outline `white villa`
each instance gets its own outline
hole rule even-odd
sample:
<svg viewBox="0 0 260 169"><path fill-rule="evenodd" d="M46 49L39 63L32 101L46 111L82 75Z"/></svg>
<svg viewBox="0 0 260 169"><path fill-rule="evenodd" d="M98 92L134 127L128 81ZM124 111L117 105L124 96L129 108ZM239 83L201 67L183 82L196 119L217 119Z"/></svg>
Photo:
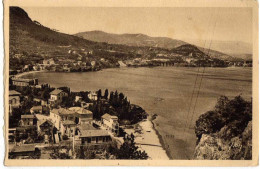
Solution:
<svg viewBox="0 0 260 169"><path fill-rule="evenodd" d="M116 134L117 136L119 133L119 128L118 117L116 116L110 116L112 115L105 113L107 114L104 114L101 118L102 124L108 129L112 132Z"/></svg>
<svg viewBox="0 0 260 169"><path fill-rule="evenodd" d="M91 92L88 94L88 98L91 100L95 100L96 102L97 98L97 93L95 92Z"/></svg>
<svg viewBox="0 0 260 169"><path fill-rule="evenodd" d="M13 107L14 108L18 108L20 105L20 99L21 93L18 92L14 90L10 90L9 93L9 113L12 114Z"/></svg>
<svg viewBox="0 0 260 169"><path fill-rule="evenodd" d="M53 121L54 124L56 128L60 131L61 135L65 135L64 134L70 137L71 137L74 135L75 131L77 125L86 124L91 124L93 119L93 114L92 112L81 107L72 107L68 109L63 108L55 109L54 109L50 111L50 117Z"/></svg>
<svg viewBox="0 0 260 169"><path fill-rule="evenodd" d="M50 93L50 98L49 100L50 104L58 104L62 102L63 97L67 97L68 95L67 93L61 90L57 89L56 89Z"/></svg>

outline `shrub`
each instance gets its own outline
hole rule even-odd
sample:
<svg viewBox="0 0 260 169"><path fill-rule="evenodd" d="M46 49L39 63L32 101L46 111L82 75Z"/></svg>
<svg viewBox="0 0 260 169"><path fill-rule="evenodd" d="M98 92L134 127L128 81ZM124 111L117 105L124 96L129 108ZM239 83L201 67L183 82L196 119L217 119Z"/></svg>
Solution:
<svg viewBox="0 0 260 169"><path fill-rule="evenodd" d="M111 154L115 155L116 159L138 159L143 160L148 159L148 156L146 152L144 151L140 151L136 145L135 141L134 140L134 135L132 134L129 136L124 137L124 142L119 149L115 148L110 149Z"/></svg>
<svg viewBox="0 0 260 169"><path fill-rule="evenodd" d="M204 134L212 134L217 132L221 130L220 135L220 137L226 140L230 139L242 133L246 127L249 121L252 120L252 102L251 102L244 100L240 95L233 98L235 99L230 100L225 96L221 96L218 100L214 110L213 111L209 111L204 114L201 115L196 122L195 131L197 137L199 141L203 133Z"/></svg>
<svg viewBox="0 0 260 169"><path fill-rule="evenodd" d="M63 140L68 140L69 139L67 135L63 135L62 139L63 137Z"/></svg>

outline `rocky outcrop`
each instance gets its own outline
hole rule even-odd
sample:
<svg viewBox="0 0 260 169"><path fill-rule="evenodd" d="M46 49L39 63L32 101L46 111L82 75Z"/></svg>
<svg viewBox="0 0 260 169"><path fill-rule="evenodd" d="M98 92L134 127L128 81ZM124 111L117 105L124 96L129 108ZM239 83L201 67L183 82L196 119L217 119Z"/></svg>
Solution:
<svg viewBox="0 0 260 169"><path fill-rule="evenodd" d="M252 158L252 122L250 121L242 134L234 137L229 140L226 140L221 137L221 133L222 134L229 131L227 131L227 127L225 127L218 133L210 135L211 134L203 134L195 150L195 159L201 160L205 159L210 160L242 160L240 159L248 160Z"/></svg>
<svg viewBox="0 0 260 169"><path fill-rule="evenodd" d="M245 101L242 97L238 96L231 100L224 96L219 99L217 104L214 110L202 114L196 122L195 131L197 138L197 145L195 151L194 158L200 160L204 159L209 160L248 160L252 159L252 102Z"/></svg>

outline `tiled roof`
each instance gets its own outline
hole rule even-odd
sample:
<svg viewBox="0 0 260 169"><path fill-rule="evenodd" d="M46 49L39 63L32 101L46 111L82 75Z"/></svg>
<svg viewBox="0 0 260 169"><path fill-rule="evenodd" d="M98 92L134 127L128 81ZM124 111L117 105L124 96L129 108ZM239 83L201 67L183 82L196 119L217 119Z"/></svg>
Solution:
<svg viewBox="0 0 260 169"><path fill-rule="evenodd" d="M106 113L106 114L103 115L102 118L108 120L109 121L111 119L118 119L118 117L116 116L111 116L111 115Z"/></svg>
<svg viewBox="0 0 260 169"><path fill-rule="evenodd" d="M35 115L38 120L45 120L50 119L50 116L48 116L40 114L35 114Z"/></svg>
<svg viewBox="0 0 260 169"><path fill-rule="evenodd" d="M67 110L69 110L75 112L79 114L94 114L92 112L88 110L81 107L72 107Z"/></svg>
<svg viewBox="0 0 260 169"><path fill-rule="evenodd" d="M110 136L106 130L82 130L80 136L81 137L90 137L105 136Z"/></svg>
<svg viewBox="0 0 260 169"><path fill-rule="evenodd" d="M29 144L28 145L24 144L25 145L18 146L14 146L12 150L10 151L13 152L30 152L35 151L35 145Z"/></svg>
<svg viewBox="0 0 260 169"><path fill-rule="evenodd" d="M64 120L66 121L62 121L63 125L72 125L77 124L73 121L69 120Z"/></svg>
<svg viewBox="0 0 260 169"><path fill-rule="evenodd" d="M18 126L20 127L16 127L17 132L18 131L22 131L26 130L35 129L37 127L35 126Z"/></svg>
<svg viewBox="0 0 260 169"><path fill-rule="evenodd" d="M41 101L43 99L35 98L32 100L37 101Z"/></svg>
<svg viewBox="0 0 260 169"><path fill-rule="evenodd" d="M110 119L110 115L106 113L107 114L104 114L101 118L105 119L109 121Z"/></svg>
<svg viewBox="0 0 260 169"><path fill-rule="evenodd" d="M80 131L87 130L98 130L90 124L82 124L78 126L78 128Z"/></svg>
<svg viewBox="0 0 260 169"><path fill-rule="evenodd" d="M57 95L62 92L64 91L57 89L56 89L49 94L53 95Z"/></svg>
<svg viewBox="0 0 260 169"><path fill-rule="evenodd" d="M30 109L33 110L42 110L42 106L34 106Z"/></svg>
<svg viewBox="0 0 260 169"><path fill-rule="evenodd" d="M34 118L36 116L32 115L21 115L21 118Z"/></svg>
<svg viewBox="0 0 260 169"><path fill-rule="evenodd" d="M58 108L60 109L55 109L51 110L51 114L52 113L59 115L63 115L74 114L76 113L73 111L71 111L67 109L63 108Z"/></svg>
<svg viewBox="0 0 260 169"><path fill-rule="evenodd" d="M40 126L46 122L50 124L50 125L54 125L53 124L50 120L46 119L42 120L39 120L38 122L38 126Z"/></svg>
<svg viewBox="0 0 260 169"><path fill-rule="evenodd" d="M9 96L12 95L20 95L22 94L14 90L10 90L9 92Z"/></svg>

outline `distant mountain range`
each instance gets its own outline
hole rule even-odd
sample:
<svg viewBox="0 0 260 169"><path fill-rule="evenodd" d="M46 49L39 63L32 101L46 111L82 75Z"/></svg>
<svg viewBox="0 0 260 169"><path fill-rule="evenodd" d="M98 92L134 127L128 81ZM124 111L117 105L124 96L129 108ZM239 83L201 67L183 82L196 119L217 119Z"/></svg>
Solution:
<svg viewBox="0 0 260 169"><path fill-rule="evenodd" d="M151 37L147 35L141 34L118 34L108 33L101 31L93 31L81 32L74 35L81 37L88 40L99 42L105 42L111 44L122 44L132 46L145 46L165 48L170 50L179 46L189 44L189 43L179 40L173 39L166 37ZM251 59L252 55L252 45L243 42L223 41L212 41L211 44L210 50L203 48L204 44L204 41L195 40L191 40L192 44L197 47L202 51L207 52L214 57L219 57L217 58L224 59L233 60L237 58L246 59Z"/></svg>
<svg viewBox="0 0 260 169"><path fill-rule="evenodd" d="M253 47L253 45L249 43L238 41L220 41L214 40L210 42L209 41L206 43L211 43L211 49L218 51L220 51L226 54L233 56L237 58L241 58L246 60L251 59L252 59ZM201 40L189 40L189 42L197 46L203 46L205 42Z"/></svg>
<svg viewBox="0 0 260 169"><path fill-rule="evenodd" d="M33 21L23 9L18 7L10 7L10 34L9 38L10 44L9 44L10 64L11 68L19 67L26 64L32 64L32 60L36 64L40 59L47 58L55 58L60 57L72 59L76 61L78 56L82 56L86 60L100 62L101 58L106 59L111 66L115 66L116 61L139 58L150 59L156 58L157 54L162 54L170 56L169 59L175 59L173 54L178 54L184 56L194 56L192 57L205 56L208 54L208 50L201 47L184 42L184 41L161 37L152 37L142 34L123 34L119 35L115 34L111 34L99 31L95 31L80 33L73 35L58 32L43 25L36 21ZM209 50L209 57L225 60L235 60L244 56L239 55L233 56L214 50ZM90 51L94 51L92 55L86 54L86 51ZM17 59L17 54L25 57ZM75 55L69 53L69 51L75 51ZM248 54L246 58L250 58L250 54Z"/></svg>
<svg viewBox="0 0 260 169"><path fill-rule="evenodd" d="M148 46L164 48L168 49L172 49L179 46L186 44L188 44L186 42L165 37L151 37L147 35L141 34L116 34L108 33L101 31L91 31L87 32L83 32L75 34L76 36L81 37L88 40L99 42L105 42L111 44L123 44L131 46Z"/></svg>
<svg viewBox="0 0 260 169"><path fill-rule="evenodd" d="M149 47L132 47L125 45L109 44L101 42L96 42L84 39L76 36L58 32L43 25L36 21L33 21L23 9L19 7L10 7L10 42L9 49L10 56L17 54L22 54L25 56L40 56L45 58L52 57L56 57L63 56L68 57L68 51L71 50L81 51L84 49L85 51L90 50L94 50L99 52L99 54L95 55L93 59L101 59L98 57L102 57L103 53L106 56L110 56L113 51L114 56L117 52L121 54L120 56L127 58L130 54L133 58L137 52L143 53L151 51ZM158 52L161 51L168 51L165 49L154 48L152 49ZM122 53L128 53L124 55Z"/></svg>

